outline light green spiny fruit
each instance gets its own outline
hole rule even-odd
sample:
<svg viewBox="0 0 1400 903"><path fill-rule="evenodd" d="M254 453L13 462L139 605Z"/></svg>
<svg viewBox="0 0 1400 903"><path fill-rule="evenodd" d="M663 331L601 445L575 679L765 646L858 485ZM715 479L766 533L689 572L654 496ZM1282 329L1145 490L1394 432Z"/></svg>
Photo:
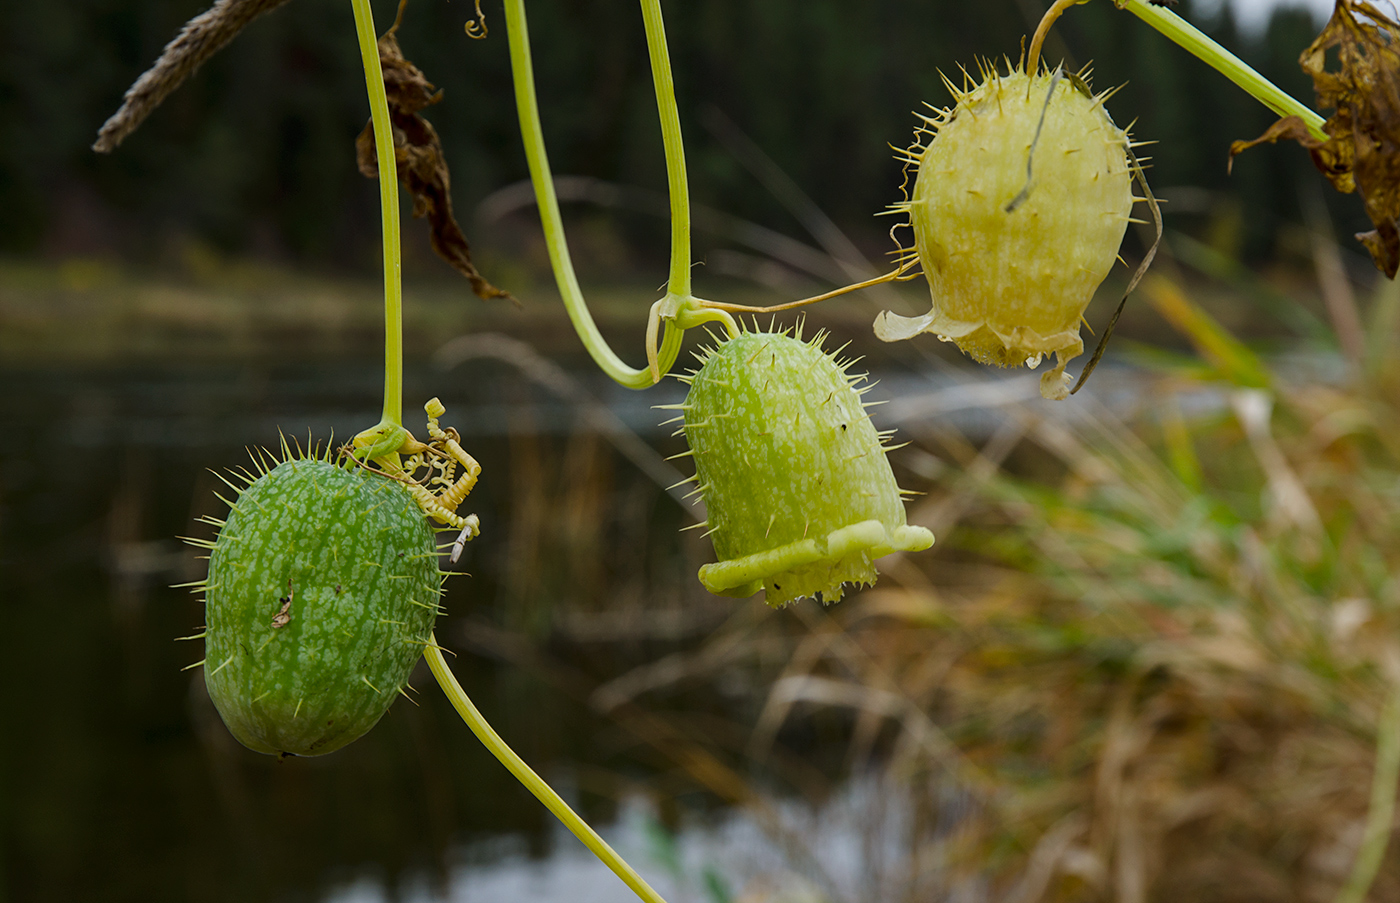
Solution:
<svg viewBox="0 0 1400 903"><path fill-rule="evenodd" d="M244 745L258 752L307 756L331 752L361 736L377 722L400 692L429 638L437 611L441 582L435 536L422 511L403 485L387 477L317 459L289 459L254 479L240 493L212 548L206 591L205 677L209 693L229 730Z"/></svg>
<svg viewBox="0 0 1400 903"><path fill-rule="evenodd" d="M1062 399L1069 395L1065 364L1084 350L1078 327L1084 311L1116 259L1133 204L1128 135L1114 124L1103 107L1104 95L1091 96L1079 77L1043 73L1032 79L1019 69L1004 75L984 69L985 81L968 92L955 91L957 106L925 121L916 137L932 135L926 146L913 145L905 159L918 167L913 197L895 208L909 211L919 261L932 291L932 311L913 319L884 312L875 321L876 336L886 341L904 340L927 331L955 344L976 361L999 366L1038 366L1043 356L1056 353L1058 366L1041 376L1041 393L1047 398Z"/></svg>
<svg viewBox="0 0 1400 903"><path fill-rule="evenodd" d="M708 511L707 525L719 562L702 566L699 580L712 593L743 597L764 589L769 606L779 607L807 595L828 603L840 600L844 583L871 584L877 577L874 560L891 552L922 550L933 544L933 534L921 527L907 525L903 503L880 438L861 402L853 377L820 347L822 335L808 343L785 334L752 331L726 341L706 356L700 369L686 378L691 386L684 405L684 431L693 453L697 482Z"/></svg>

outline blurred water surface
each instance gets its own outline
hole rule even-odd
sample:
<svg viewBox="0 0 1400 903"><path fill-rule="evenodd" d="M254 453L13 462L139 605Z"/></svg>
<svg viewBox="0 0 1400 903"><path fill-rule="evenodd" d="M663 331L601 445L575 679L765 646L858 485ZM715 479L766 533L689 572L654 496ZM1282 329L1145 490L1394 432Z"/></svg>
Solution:
<svg viewBox="0 0 1400 903"><path fill-rule="evenodd" d="M203 624L201 605L186 591L168 587L201 576L204 564L176 535L209 535L193 518L222 512L214 470L247 463L246 445L276 446L280 434L345 437L378 418L379 373L355 361L284 365L266 362L5 369L0 418L10 438L0 455L0 646L13 687L1 704L5 884L15 900L311 899L361 867L373 867L391 883L403 871L444 881L447 849L477 837L524 837L527 856L552 850L550 818L478 745L437 695L424 669L412 681L424 694L419 706L401 700L375 730L346 751L323 759L278 761L243 750L227 735L205 694L201 672L181 669L202 657L198 642L174 643ZM555 399L532 399L509 374L466 366L443 395L449 414L487 474L470 502L486 529L465 557L472 576L452 580L440 633L451 647L453 620L479 618L538 638L551 634L549 596L576 609L572 623L594 627L594 657L616 659L615 645L587 618L588 610L649 603L653 616L674 612L669 632L613 631L641 655L713 624L713 614L681 607L682 552L675 532L683 514L658 486L615 463L593 434L575 432L575 417ZM527 674L462 654L453 665L488 715L524 756L547 772L580 767L628 770L628 756L596 751L597 717L545 690ZM607 559L618 506L635 519L624 562ZM580 792L577 799L588 816L609 822L613 806L607 793ZM430 372L410 372L408 398L420 398ZM581 522L579 541L558 543L558 524ZM674 574L667 586L647 579L652 571ZM521 519L540 528L539 536L521 536Z"/></svg>
<svg viewBox="0 0 1400 903"><path fill-rule="evenodd" d="M248 463L247 447L342 438L378 419L380 374L358 358L288 361L266 354L258 358L12 367L1 370L0 417L10 438L0 451L0 650L18 690L2 697L0 720L12 733L0 747L7 883L13 900L184 900L421 898L570 900L615 899L623 888L484 752L441 699L422 665L411 682L422 691L418 706L401 700L367 737L327 758L279 761L244 750L226 733L204 691L198 642L175 642L204 624L199 601L174 585L202 577L205 562L175 537L210 535L197 516L224 514L216 471ZM692 578L709 545L677 529L696 518L665 493L664 455L684 448L651 406L676 402L685 387L673 380L647 393L626 392L588 373L571 374L520 346L526 371L482 356L480 341L407 371L406 399L439 393L484 475L465 508L481 515L484 535L467 548L464 576L451 580L439 637L461 653L452 664L487 715L525 758L562 783L589 818L613 825L619 798L632 801L609 835L687 900L686 881L704 882L705 855L731 862L738 848L757 856L756 829L739 814L683 831L673 793L656 784L657 758L618 739L587 693L630 667L694 645L745 603L708 596ZM1035 393L1034 376L994 381L969 397L953 391L964 378L890 373L873 397L903 396L896 420L937 412L976 434L995 421L981 407ZM483 646L499 654L499 636L537 643L573 668L574 697L508 655L472 655ZM753 688L739 686L728 699L687 700L690 708L753 706ZM675 862L658 846L658 812L680 833ZM515 339L488 336L484 347L511 350Z"/></svg>

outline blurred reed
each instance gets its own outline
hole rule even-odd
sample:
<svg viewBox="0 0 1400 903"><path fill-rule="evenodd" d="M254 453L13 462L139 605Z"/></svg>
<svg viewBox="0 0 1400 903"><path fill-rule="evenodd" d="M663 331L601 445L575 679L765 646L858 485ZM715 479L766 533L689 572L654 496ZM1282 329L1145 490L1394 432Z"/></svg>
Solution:
<svg viewBox="0 0 1400 903"><path fill-rule="evenodd" d="M1194 350L1152 354L1136 414L1126 419L1093 398L1052 407L1010 391L996 398L1000 424L980 446L939 421L938 405L903 404L900 426L913 445L893 457L905 485L926 492L909 514L940 537L932 553L884 559L882 583L827 611L809 601L772 615L750 600L701 642L589 685L557 671L569 650L510 642L496 629L470 623L458 634L474 648L554 675L553 683L614 718L678 774L649 787L658 798L694 786L753 810L791 855L791 869L825 900L1151 901L1356 901L1400 898L1400 859L1384 856L1394 817L1400 710L1400 368L1393 355L1400 290L1386 282L1366 304L1364 342L1350 326L1323 357L1346 365L1312 367L1256 354L1193 300L1194 285L1169 265L1141 293ZM775 799L796 791L819 806L836 785L864 774L877 783L866 804L903 812L892 840L889 820L873 814L855 883L832 877L801 833L776 815ZM1357 307L1319 236L1318 270L1333 322L1362 322ZM752 875L744 901L785 899L783 882ZM569 504L598 514L563 516L560 529L602 516L589 495L563 494ZM590 450L579 446L570 469L588 467Z"/></svg>

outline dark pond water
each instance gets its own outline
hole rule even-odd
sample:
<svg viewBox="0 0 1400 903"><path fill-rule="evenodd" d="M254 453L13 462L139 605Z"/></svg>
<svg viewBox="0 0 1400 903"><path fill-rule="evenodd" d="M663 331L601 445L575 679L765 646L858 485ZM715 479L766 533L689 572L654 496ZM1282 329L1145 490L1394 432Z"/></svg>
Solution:
<svg viewBox="0 0 1400 903"><path fill-rule="evenodd" d="M0 651L10 689L0 699L0 901L146 901L459 899L475 901L628 899L627 895L475 741L419 667L419 705L400 701L369 735L330 757L280 762L245 750L228 735L204 692L198 642L175 642L204 624L200 603L175 585L202 576L203 562L175 536L209 536L196 517L223 514L215 471L246 463L248 446L276 447L280 436L346 437L379 420L380 374L361 357L293 365L276 358L134 366L0 368ZM574 376L500 338L477 338L406 374L407 423L418 426L422 400L438 394L484 474L464 509L479 513L484 531L463 559L470 576L450 580L438 633L463 684L500 732L648 872L683 899L703 900L708 856L731 864L760 848L738 815L717 815L717 837L685 828L677 854L655 817L676 828L678 813L713 811L715 803L663 780L672 763L619 733L587 704L592 689L629 669L698 644L745 603L711 597L693 579L709 543L679 529L697 518L663 488L681 478L664 457L685 448L651 406L677 401L684 388L674 380L646 393L628 392L594 376ZM1036 374L1011 374L969 383L965 370L883 376L873 398L893 398L877 419L906 427L933 416L973 436L996 427L999 406L1034 398ZM751 724L761 694L710 689L672 700L683 711L721 713L732 722ZM1131 382L1114 377L1099 387L1133 397Z"/></svg>
<svg viewBox="0 0 1400 903"><path fill-rule="evenodd" d="M401 701L368 737L325 759L277 761L244 750L227 735L205 694L201 672L180 670L203 656L198 642L174 642L203 624L200 603L172 584L200 577L203 564L175 535L209 535L193 518L223 512L210 471L247 462L246 445L277 446L279 427L291 435L346 436L378 420L380 374L362 365L332 361L297 367L268 362L105 369L13 369L4 372L0 407L0 651L8 684L0 705L0 897L16 901L315 900L370 873L379 887L446 888L455 849L491 849L490 838L513 838L501 855L538 857L557 845L552 818L487 755L446 705L422 666L412 683L423 692L418 707ZM688 515L569 405L498 364L474 362L445 375L426 369L407 374L410 406L438 393L485 473L467 508L480 513L484 532L465 557L470 576L451 581L439 637L460 652L453 666L488 717L527 760L575 787L573 797L589 818L608 824L616 812L610 785L567 778L579 770L647 778L648 765L625 749L594 742L603 725L587 708L527 670L469 652L462 625L489 625L503 635L566 646L566 656L586 684L704 634L727 613L693 584L702 548L676 533ZM614 403L613 410L664 451L671 444L648 405L674 400L680 386Z"/></svg>

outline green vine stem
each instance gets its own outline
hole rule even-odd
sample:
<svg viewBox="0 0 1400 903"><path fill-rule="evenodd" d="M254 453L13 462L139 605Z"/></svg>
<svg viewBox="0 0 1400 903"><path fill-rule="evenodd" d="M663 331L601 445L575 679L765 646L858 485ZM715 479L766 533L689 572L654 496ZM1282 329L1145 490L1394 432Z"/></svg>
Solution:
<svg viewBox="0 0 1400 903"><path fill-rule="evenodd" d="M691 298L691 233L688 184L684 147L660 0L640 0L662 132L667 171L671 213L671 240L668 294L679 299Z"/></svg>
<svg viewBox="0 0 1400 903"><path fill-rule="evenodd" d="M357 436L369 459L394 454L407 433L402 426L402 316L400 233L397 172L388 108L369 0L352 0L369 96L380 178L385 268L385 399L381 424ZM478 711L447 666L433 635L424 653L435 678L463 720L489 751L606 865L646 903L665 903L664 899L559 797L557 793L509 748ZM679 350L681 329L669 330L662 351L670 368ZM637 371L649 378L649 370ZM682 173L679 186L686 187ZM557 201L553 212L558 219Z"/></svg>
<svg viewBox="0 0 1400 903"><path fill-rule="evenodd" d="M1364 903L1381 865L1391 834L1396 805L1397 783L1400 779L1400 686L1391 688L1377 724L1377 748L1369 806L1362 842L1348 879L1336 896L1334 903Z"/></svg>
<svg viewBox="0 0 1400 903"><path fill-rule="evenodd" d="M384 401L381 425L375 429L387 433L402 429L402 390L403 378L400 219L396 158L375 29L369 0L351 0L366 81L376 148L381 202L385 297L385 358Z"/></svg>
<svg viewBox="0 0 1400 903"><path fill-rule="evenodd" d="M484 746L582 842L646 903L665 903L664 899L629 865L541 778L509 747L488 723L462 688L448 666L433 635L425 649L425 657L434 676L456 710Z"/></svg>
<svg viewBox="0 0 1400 903"><path fill-rule="evenodd" d="M1329 137L1321 129L1325 121L1323 117L1279 88L1241 60L1168 8L1154 5L1146 0L1114 0L1118 7L1133 14L1224 75L1281 117L1295 116L1300 117L1314 137L1325 140Z"/></svg>
<svg viewBox="0 0 1400 903"><path fill-rule="evenodd" d="M509 49L521 132L549 254L558 287L574 327L596 364L613 379L628 388L648 388L673 365L680 349L683 330L672 322L676 310L690 302L690 240L689 203L681 136L659 0L642 0L645 26L661 117L671 199L672 238L670 274L664 316L666 325L658 355L659 374L651 367L636 370L623 362L607 344L588 310L571 260L543 137L531 58L524 0L505 0Z"/></svg>

